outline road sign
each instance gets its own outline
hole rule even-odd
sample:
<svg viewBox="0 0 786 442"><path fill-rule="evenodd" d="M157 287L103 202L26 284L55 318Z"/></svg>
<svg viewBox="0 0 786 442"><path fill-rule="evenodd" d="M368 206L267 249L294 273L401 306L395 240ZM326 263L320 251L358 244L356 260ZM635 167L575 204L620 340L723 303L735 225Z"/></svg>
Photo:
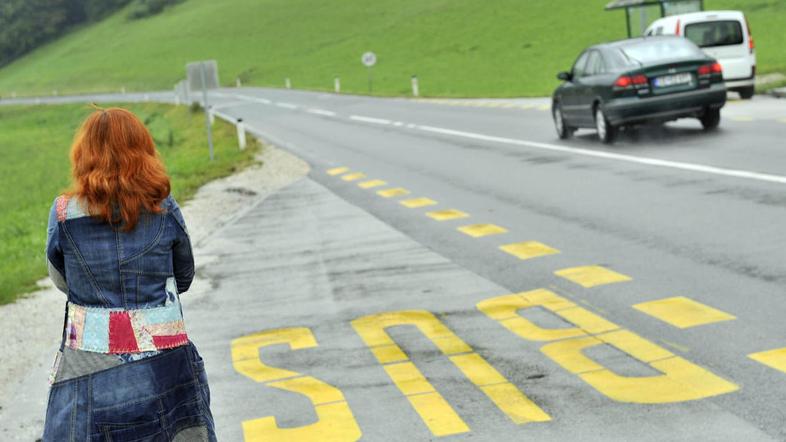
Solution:
<svg viewBox="0 0 786 442"><path fill-rule="evenodd" d="M366 67L370 67L375 65L377 60L375 53L371 52L367 52L362 55L362 62Z"/></svg>

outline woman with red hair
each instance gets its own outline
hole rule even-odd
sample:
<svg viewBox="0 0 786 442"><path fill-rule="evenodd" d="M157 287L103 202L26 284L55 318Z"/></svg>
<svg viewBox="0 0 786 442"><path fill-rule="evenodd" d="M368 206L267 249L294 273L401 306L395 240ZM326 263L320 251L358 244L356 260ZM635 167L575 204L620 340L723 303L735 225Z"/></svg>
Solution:
<svg viewBox="0 0 786 442"><path fill-rule="evenodd" d="M186 332L179 296L188 289L194 276L194 260L185 222L176 201L170 196L170 183L149 132L135 114L120 108L99 109L87 118L75 137L71 152L73 189L55 199L50 213L46 251L50 277L58 288L67 294L63 340L53 368L44 433L44 441L215 441L214 423L210 409L210 395L203 362Z"/></svg>

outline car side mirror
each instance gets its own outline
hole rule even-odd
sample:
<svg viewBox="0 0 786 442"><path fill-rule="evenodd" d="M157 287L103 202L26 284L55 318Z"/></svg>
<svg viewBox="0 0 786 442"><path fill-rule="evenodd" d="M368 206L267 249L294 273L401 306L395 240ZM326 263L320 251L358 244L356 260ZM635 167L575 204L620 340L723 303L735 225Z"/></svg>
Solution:
<svg viewBox="0 0 786 442"><path fill-rule="evenodd" d="M572 80L572 76L571 73L567 72L560 72L557 74L557 78L560 80L565 81L570 81Z"/></svg>

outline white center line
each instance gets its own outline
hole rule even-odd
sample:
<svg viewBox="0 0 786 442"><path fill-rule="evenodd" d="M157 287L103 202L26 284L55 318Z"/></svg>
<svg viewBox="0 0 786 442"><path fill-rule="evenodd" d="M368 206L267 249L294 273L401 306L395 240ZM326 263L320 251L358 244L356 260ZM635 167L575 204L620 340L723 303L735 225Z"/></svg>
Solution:
<svg viewBox="0 0 786 442"><path fill-rule="evenodd" d="M368 117L353 115L352 114L349 118L352 120L370 123L379 124L383 124L388 125L392 123L392 121L391 120L383 119Z"/></svg>
<svg viewBox="0 0 786 442"><path fill-rule="evenodd" d="M782 184L786 184L786 176L777 175L711 166L628 155L581 148L576 148L537 142L474 133L423 125L417 125L417 129L429 132L493 142L523 146L539 149L563 152L574 154L655 166L725 176Z"/></svg>
<svg viewBox="0 0 786 442"><path fill-rule="evenodd" d="M299 106L290 103L280 102L276 102L275 104L276 106L288 109L297 109L298 107Z"/></svg>
<svg viewBox="0 0 786 442"><path fill-rule="evenodd" d="M327 116L333 117L336 116L336 113L331 111L320 109L310 108L312 109L307 109L307 112L313 114Z"/></svg>

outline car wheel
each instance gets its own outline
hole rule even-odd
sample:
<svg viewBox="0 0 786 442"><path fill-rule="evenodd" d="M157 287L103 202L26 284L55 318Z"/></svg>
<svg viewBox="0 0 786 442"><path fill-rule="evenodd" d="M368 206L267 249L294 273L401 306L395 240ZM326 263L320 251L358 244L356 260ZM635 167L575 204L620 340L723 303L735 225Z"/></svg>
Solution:
<svg viewBox="0 0 786 442"><path fill-rule="evenodd" d="M715 129L719 126L720 120L720 108L716 109L707 109L704 113L700 118L700 122L705 130L711 130Z"/></svg>
<svg viewBox="0 0 786 442"><path fill-rule="evenodd" d="M609 123L602 110L600 105L598 105L595 110L595 121L598 137L603 143L608 144L613 143L618 132L618 128Z"/></svg>
<svg viewBox="0 0 786 442"><path fill-rule="evenodd" d="M742 99L748 100L753 98L755 92L755 88L752 86L748 87L746 87L738 89L737 91Z"/></svg>
<svg viewBox="0 0 786 442"><path fill-rule="evenodd" d="M567 125L565 121L563 112L559 103L555 103L552 107L552 111L554 123L557 134L560 139L566 139L571 137L575 131L575 129Z"/></svg>

